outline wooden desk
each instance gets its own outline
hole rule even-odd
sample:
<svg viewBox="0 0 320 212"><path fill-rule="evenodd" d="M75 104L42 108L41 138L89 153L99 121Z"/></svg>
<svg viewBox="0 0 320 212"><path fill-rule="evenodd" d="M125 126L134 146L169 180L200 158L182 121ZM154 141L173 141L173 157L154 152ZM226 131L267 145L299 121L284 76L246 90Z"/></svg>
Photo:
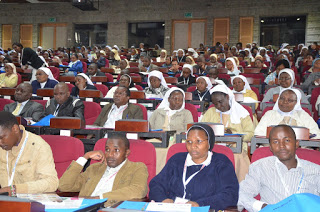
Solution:
<svg viewBox="0 0 320 212"><path fill-rule="evenodd" d="M243 136L239 136L235 135L233 136L216 136L215 138L215 142L227 143L236 143L236 147L229 147L232 151L234 153L241 153L242 151L242 142ZM186 133L182 133L180 134L176 134L176 143L181 143L183 139L184 141L186 138Z"/></svg>
<svg viewBox="0 0 320 212"><path fill-rule="evenodd" d="M0 198L0 211L7 212L41 212L45 211L45 206L38 202L36 202L24 199L14 197L2 196Z"/></svg>

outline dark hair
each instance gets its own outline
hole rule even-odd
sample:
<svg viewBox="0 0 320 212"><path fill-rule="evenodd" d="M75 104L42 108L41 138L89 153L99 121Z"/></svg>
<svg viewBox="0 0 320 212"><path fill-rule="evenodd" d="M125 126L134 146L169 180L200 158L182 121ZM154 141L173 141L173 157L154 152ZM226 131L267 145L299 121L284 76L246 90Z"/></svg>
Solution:
<svg viewBox="0 0 320 212"><path fill-rule="evenodd" d="M23 48L23 45L20 43L16 42L12 44L12 47L15 45L21 48Z"/></svg>
<svg viewBox="0 0 320 212"><path fill-rule="evenodd" d="M95 69L98 69L98 67L97 63L91 63L89 66L93 65Z"/></svg>
<svg viewBox="0 0 320 212"><path fill-rule="evenodd" d="M3 60L3 61L6 60L10 63L12 63L12 59L10 57L6 56Z"/></svg>
<svg viewBox="0 0 320 212"><path fill-rule="evenodd" d="M151 57L149 56L145 56L144 59L149 59L147 60L151 61Z"/></svg>
<svg viewBox="0 0 320 212"><path fill-rule="evenodd" d="M126 136L126 133L120 132L108 132L108 139L119 139L123 141L125 146L126 150L129 149L130 149L130 143Z"/></svg>
<svg viewBox="0 0 320 212"><path fill-rule="evenodd" d="M129 89L129 88L126 87L122 85L119 85L118 88L124 88L126 91L126 95L130 97L131 93Z"/></svg>
<svg viewBox="0 0 320 212"><path fill-rule="evenodd" d="M282 65L286 68L290 68L290 64L289 64L288 60L284 59L280 59L282 60L279 60L276 64L275 68L280 67L278 66Z"/></svg>
<svg viewBox="0 0 320 212"><path fill-rule="evenodd" d="M271 130L269 134L269 142L270 144L271 136L274 132L276 129L281 128L288 129L291 135L292 134L294 138L295 141L296 139L296 135L292 127L288 125L281 124L281 125L274 126Z"/></svg>
<svg viewBox="0 0 320 212"><path fill-rule="evenodd" d="M0 114L0 126L3 128L10 129L15 125L19 125L17 120L15 116L11 113L9 112L1 111Z"/></svg>
<svg viewBox="0 0 320 212"><path fill-rule="evenodd" d="M74 54L71 55L74 56L78 59L78 54L74 53Z"/></svg>
<svg viewBox="0 0 320 212"><path fill-rule="evenodd" d="M129 89L133 87L135 87L134 84L134 83L130 75L128 74L124 74L120 77L119 81L122 77L126 77L129 78L130 84L129 85ZM126 70L128 69L123 69Z"/></svg>

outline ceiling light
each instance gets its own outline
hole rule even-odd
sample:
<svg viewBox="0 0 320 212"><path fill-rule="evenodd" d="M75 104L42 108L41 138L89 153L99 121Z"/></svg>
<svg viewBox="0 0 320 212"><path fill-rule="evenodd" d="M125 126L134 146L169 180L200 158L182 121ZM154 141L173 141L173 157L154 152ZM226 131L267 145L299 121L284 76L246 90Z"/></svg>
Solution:
<svg viewBox="0 0 320 212"><path fill-rule="evenodd" d="M261 20L261 23L264 23L264 20Z"/></svg>

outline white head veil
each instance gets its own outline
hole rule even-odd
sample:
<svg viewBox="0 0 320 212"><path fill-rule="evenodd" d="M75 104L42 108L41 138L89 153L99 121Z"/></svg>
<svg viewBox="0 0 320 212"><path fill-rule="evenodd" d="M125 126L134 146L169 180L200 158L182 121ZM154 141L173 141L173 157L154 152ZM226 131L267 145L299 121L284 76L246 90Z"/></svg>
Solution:
<svg viewBox="0 0 320 212"><path fill-rule="evenodd" d="M199 76L196 80L196 82L201 78L202 78L206 81L207 85L206 89L209 90L212 88L212 84L210 79L207 77L203 76Z"/></svg>
<svg viewBox="0 0 320 212"><path fill-rule="evenodd" d="M228 74L230 74L239 75L240 73L240 71L239 71L235 61L234 58L230 57L226 59L226 63L227 61L231 61L233 65L233 71L228 70ZM226 64L225 63L225 68L227 68Z"/></svg>
<svg viewBox="0 0 320 212"><path fill-rule="evenodd" d="M16 70L16 66L12 63L5 63L8 65L11 67L12 67L14 75L15 74L17 74Z"/></svg>
<svg viewBox="0 0 320 212"><path fill-rule="evenodd" d="M282 73L286 73L290 75L288 76L290 76L292 81L291 82L290 88L292 88L295 81L295 75L293 70L286 68L284 69L282 69L279 73L278 78L279 80Z"/></svg>
<svg viewBox="0 0 320 212"><path fill-rule="evenodd" d="M161 84L161 85L165 87L166 88L168 88L167 84L163 76L162 72L155 70L153 71L151 71L148 76L148 87L151 88L152 88L150 81L150 77L152 77L153 76L158 78L159 80L160 78Z"/></svg>
<svg viewBox="0 0 320 212"><path fill-rule="evenodd" d="M303 110L301 106L301 102L300 104L301 98L301 92L299 90L292 88L285 88L287 89L283 89L280 93L278 98L273 108L273 110L274 110L278 111L281 115L286 116L291 116L294 111L296 111ZM278 106L279 99L281 95L284 91L287 91L285 90L290 90L294 92L295 93L297 97L297 101L295 106L292 111L288 112L282 112L279 108L279 104Z"/></svg>
<svg viewBox="0 0 320 212"><path fill-rule="evenodd" d="M43 71L47 76L48 74L48 78L51 80L53 80L58 82L60 82L56 80L53 75L50 69L45 67L40 67L39 70Z"/></svg>
<svg viewBox="0 0 320 212"><path fill-rule="evenodd" d="M251 50L249 48L245 48L244 51L248 51L249 53L248 57L253 61L254 61L254 59L252 55Z"/></svg>
<svg viewBox="0 0 320 212"><path fill-rule="evenodd" d="M246 90L252 90L245 76L241 75L237 75L239 76L235 76L231 78L231 83L233 86L233 81L235 78L239 78L242 79L242 80L245 84L244 88L241 92L240 90L241 93L246 93ZM233 92L236 92L238 91L235 91L233 88Z"/></svg>
<svg viewBox="0 0 320 212"><path fill-rule="evenodd" d="M176 51L176 55L178 58L178 52L181 51L183 52L183 56L185 56L185 53L183 49L179 49Z"/></svg>
<svg viewBox="0 0 320 212"><path fill-rule="evenodd" d="M262 51L260 50L265 50L265 56L263 57L265 57L267 62L270 62L271 60L268 54L267 53L267 49L264 47L259 47L259 50L258 55L262 56L260 52Z"/></svg>
<svg viewBox="0 0 320 212"><path fill-rule="evenodd" d="M176 91L180 91L183 95L184 100L185 98L185 94L183 90L179 88L175 87L170 88L167 92L166 92L164 97L162 101L158 107L158 109L163 108L165 110L171 110L170 108L170 104L168 100L172 92ZM180 109L176 110L176 112L178 112L184 109L185 109L185 102L183 99L183 103Z"/></svg>
<svg viewBox="0 0 320 212"><path fill-rule="evenodd" d="M90 78L85 74L84 73L80 73L76 75L79 76L80 76L86 79L87 83L87 84L94 85Z"/></svg>
<svg viewBox="0 0 320 212"><path fill-rule="evenodd" d="M196 77L193 75L193 66L189 64L185 63L183 66L182 71L180 75L181 76L183 76L183 70L184 68L188 68L191 72L190 76L191 74L192 77Z"/></svg>
<svg viewBox="0 0 320 212"><path fill-rule="evenodd" d="M216 110L217 112L226 113L230 115L230 117L231 123L236 124L242 123L241 122L241 118L244 118L250 115L248 111L242 106L237 102L235 100L233 92L226 86L224 85L217 85L211 89L210 92L211 96L213 92L221 92L226 94L229 96L229 100L230 110L225 112L222 112L217 109L216 107Z"/></svg>
<svg viewBox="0 0 320 212"><path fill-rule="evenodd" d="M198 54L193 48L188 48L188 52L192 52L192 54L193 52L192 57L197 58L198 58L199 55Z"/></svg>

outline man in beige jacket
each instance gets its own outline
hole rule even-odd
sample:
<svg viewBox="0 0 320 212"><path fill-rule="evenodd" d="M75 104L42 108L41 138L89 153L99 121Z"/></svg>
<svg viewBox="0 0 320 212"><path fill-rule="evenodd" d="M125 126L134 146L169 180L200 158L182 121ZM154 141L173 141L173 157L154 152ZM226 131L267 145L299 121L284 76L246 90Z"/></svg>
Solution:
<svg viewBox="0 0 320 212"><path fill-rule="evenodd" d="M105 154L101 151L95 151L87 152L84 156L79 158L77 161L73 161L66 171L60 179L59 190L65 192L79 192L80 190L79 196L91 196L91 198L109 198L105 206L109 206L114 204L118 201L143 198L145 197L148 191L147 181L148 173L146 165L140 162L130 162L127 158L130 153L129 142L125 135L118 133L109 133L107 143L106 141ZM85 172L80 173L88 159L97 160L102 161L89 166Z"/></svg>

